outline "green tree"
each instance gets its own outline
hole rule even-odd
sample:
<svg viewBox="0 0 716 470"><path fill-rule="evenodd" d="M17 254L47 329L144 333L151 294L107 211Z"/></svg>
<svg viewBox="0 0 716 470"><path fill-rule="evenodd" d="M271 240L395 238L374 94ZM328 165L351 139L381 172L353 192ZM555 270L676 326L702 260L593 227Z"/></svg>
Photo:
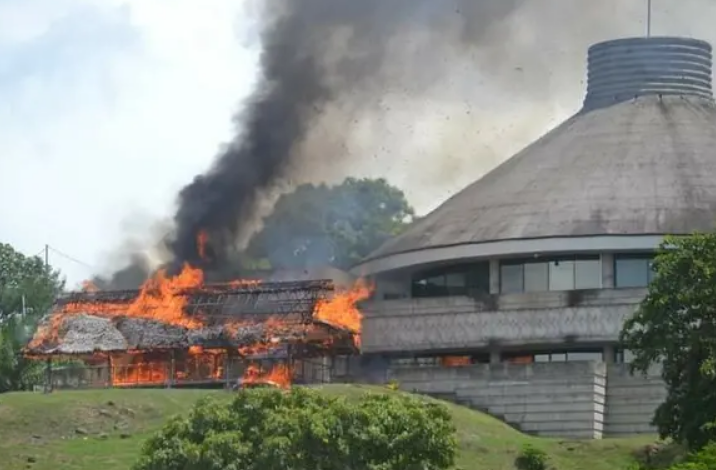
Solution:
<svg viewBox="0 0 716 470"><path fill-rule="evenodd" d="M273 267L301 268L318 265L329 265L346 269L368 255L388 239L400 233L413 218L414 212L402 191L392 186L384 179L363 179L347 178L342 184L334 186L305 184L298 187L294 192L281 196L275 206L273 213L265 220L264 227L254 238L249 247L248 254L255 259L267 259Z"/></svg>
<svg viewBox="0 0 716 470"><path fill-rule="evenodd" d="M23 356L21 350L34 331L38 321L48 310L57 294L61 291L64 285L59 273L43 263L39 257L28 257L15 250L8 244L0 244L0 392L27 388L37 379L38 365Z"/></svg>
<svg viewBox="0 0 716 470"><path fill-rule="evenodd" d="M631 366L633 372L644 373L654 364L662 364L662 375L668 390L666 401L657 408L654 421L662 438L669 437L686 444L692 449L699 449L716 436L713 427L707 424L716 421L716 374L714 368L716 361L716 234L695 234L687 237L669 237L660 248L654 263L655 276L648 289L648 293L635 314L625 322L621 335L622 346L635 354Z"/></svg>
<svg viewBox="0 0 716 470"><path fill-rule="evenodd" d="M367 395L356 402L324 395L318 391L295 387L290 393L266 388L240 391L231 403L221 403L210 397L199 402L187 417L176 417L156 435L146 442L135 470L439 470L450 468L454 463L457 447L454 427L445 407L395 393L383 395Z"/></svg>

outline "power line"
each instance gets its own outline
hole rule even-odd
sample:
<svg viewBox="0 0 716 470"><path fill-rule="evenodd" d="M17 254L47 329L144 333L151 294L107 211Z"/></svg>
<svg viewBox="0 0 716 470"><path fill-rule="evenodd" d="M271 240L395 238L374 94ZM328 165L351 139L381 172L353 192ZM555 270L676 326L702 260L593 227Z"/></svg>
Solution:
<svg viewBox="0 0 716 470"><path fill-rule="evenodd" d="M66 259L75 263L83 266L90 269L96 269L91 265L90 264L80 260L57 249L51 246L48 246L49 250L58 255Z"/></svg>

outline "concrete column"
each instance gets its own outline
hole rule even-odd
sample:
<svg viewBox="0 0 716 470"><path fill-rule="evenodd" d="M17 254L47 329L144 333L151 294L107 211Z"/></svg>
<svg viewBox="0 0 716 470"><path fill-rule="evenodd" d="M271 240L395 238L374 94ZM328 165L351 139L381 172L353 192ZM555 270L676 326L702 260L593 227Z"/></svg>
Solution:
<svg viewBox="0 0 716 470"><path fill-rule="evenodd" d="M490 364L499 364L501 361L501 352L499 349L495 348L490 350Z"/></svg>
<svg viewBox="0 0 716 470"><path fill-rule="evenodd" d="M614 257L612 253L601 254L602 268L602 288L606 289L615 287L614 264Z"/></svg>
<svg viewBox="0 0 716 470"><path fill-rule="evenodd" d="M499 294L500 290L500 264L498 259L491 259L489 262L489 270L490 290L490 294Z"/></svg>
<svg viewBox="0 0 716 470"><path fill-rule="evenodd" d="M614 363L615 359L615 349L614 345L608 344L610 345L605 345L603 348L603 361L608 364L610 364Z"/></svg>

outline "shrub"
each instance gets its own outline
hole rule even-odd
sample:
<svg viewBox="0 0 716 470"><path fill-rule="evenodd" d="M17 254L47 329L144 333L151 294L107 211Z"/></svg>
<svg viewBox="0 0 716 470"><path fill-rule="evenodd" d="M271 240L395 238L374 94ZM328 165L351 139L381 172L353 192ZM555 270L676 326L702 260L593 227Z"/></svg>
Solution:
<svg viewBox="0 0 716 470"><path fill-rule="evenodd" d="M716 469L716 443L713 442L708 444L699 451L690 455L685 462L673 466L668 470L712 470Z"/></svg>
<svg viewBox="0 0 716 470"><path fill-rule="evenodd" d="M548 455L542 450L526 444L520 452L515 460L515 467L519 470L548 470Z"/></svg>
<svg viewBox="0 0 716 470"><path fill-rule="evenodd" d="M455 429L445 407L400 394L366 395L357 401L328 397L315 390L295 388L289 392L267 389L242 390L230 403L222 403L209 398L200 401L187 416L174 418L161 431L146 442L134 470L260 470L289 468L295 470L414 470L444 470L454 465L457 447Z"/></svg>

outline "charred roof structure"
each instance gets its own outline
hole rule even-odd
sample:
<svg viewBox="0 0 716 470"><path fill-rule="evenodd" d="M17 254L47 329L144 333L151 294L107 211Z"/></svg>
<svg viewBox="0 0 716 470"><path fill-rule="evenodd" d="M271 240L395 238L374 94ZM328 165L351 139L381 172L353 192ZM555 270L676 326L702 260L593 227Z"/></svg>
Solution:
<svg viewBox="0 0 716 470"><path fill-rule="evenodd" d="M588 51L587 88L582 107L576 114L423 217L402 234L386 243L355 268L354 272L375 279L377 300L365 309L362 352L390 358L396 380L418 390L451 393L461 386L455 375L435 370L435 380L427 380L427 368L412 374L410 365L445 364L445 357L463 356L473 363L487 363L503 377L508 369L545 361L544 372L560 368L552 362L596 361L615 368L629 359L629 352L618 350L618 337L624 319L636 309L652 276L651 258L665 235L712 230L716 219L716 107L712 93L712 47L704 41L679 37L643 37L612 40L593 45ZM647 403L641 415L618 416L616 397L599 418L599 430L593 422L577 432L563 423L531 423L535 432L596 437L606 433L650 432L651 404ZM556 383L559 373L546 372L545 383ZM475 398L483 408L491 407L487 396ZM469 373L472 388L483 372ZM613 372L613 382L634 380ZM649 395L640 384L635 384L635 394ZM520 380L528 380L533 372L520 372Z"/></svg>
<svg viewBox="0 0 716 470"><path fill-rule="evenodd" d="M240 285L222 285L188 289L176 294L187 299L182 309L189 323L192 319L197 323L189 326L184 322L173 322L160 318L152 319L150 311L142 318L123 313L122 305L130 306L139 297L139 290L88 292L73 292L57 299L52 311L38 331L38 337L27 347L27 352L34 356L60 354L64 355L150 350L183 349L195 346L210 349L228 348L237 349L263 344L282 342L323 341L332 337L344 339L351 337L353 333L317 320L313 316L317 303L328 298L333 289L331 280L272 283L251 283ZM57 330L47 335L42 327ZM68 304L72 306L71 312L66 311Z"/></svg>
<svg viewBox="0 0 716 470"><path fill-rule="evenodd" d="M317 314L336 297L333 281L319 280L276 282L238 281L233 283L167 290L172 278L160 278L156 285L149 283L139 290L84 292L70 293L56 300L52 310L43 321L24 352L31 357L48 359L47 384L58 385L58 373L54 374L50 358L70 356L84 360L92 369L61 370L65 375L59 381L61 387L71 382L76 386L150 386L229 384L250 370L253 383L261 378L256 361L268 361L279 368L265 373L287 386L296 376L316 380L317 369L326 369L334 357L356 355L359 332L329 321Z"/></svg>

